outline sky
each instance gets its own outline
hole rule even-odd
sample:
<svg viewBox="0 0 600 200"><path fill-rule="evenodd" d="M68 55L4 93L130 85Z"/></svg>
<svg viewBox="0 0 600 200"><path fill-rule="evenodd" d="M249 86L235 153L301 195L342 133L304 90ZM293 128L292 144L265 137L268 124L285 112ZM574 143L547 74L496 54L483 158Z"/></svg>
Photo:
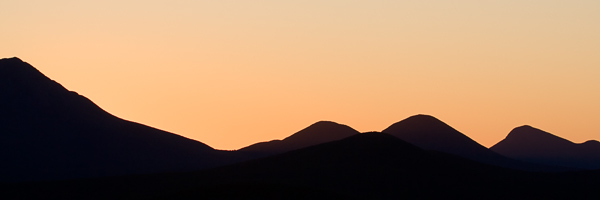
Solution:
<svg viewBox="0 0 600 200"><path fill-rule="evenodd" d="M195 139L218 149L237 149L257 142L284 138L318 121L326 120L348 125L362 132L383 130L392 124L415 114L433 115L487 147L499 142L515 127L528 124L575 142L600 138L600 35L600 1L594 0L364 0L314 0L292 1L260 0L248 1L156 0L50 1L0 1L0 57L19 57L65 87L89 98L101 107L116 116Z"/></svg>

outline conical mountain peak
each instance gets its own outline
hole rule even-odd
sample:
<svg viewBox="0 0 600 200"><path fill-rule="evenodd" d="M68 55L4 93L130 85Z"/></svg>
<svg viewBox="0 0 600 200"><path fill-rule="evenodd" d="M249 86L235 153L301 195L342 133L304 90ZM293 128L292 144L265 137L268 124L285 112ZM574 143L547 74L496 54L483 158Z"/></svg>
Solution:
<svg viewBox="0 0 600 200"><path fill-rule="evenodd" d="M431 148L449 148L455 145L461 146L465 143L473 143L478 145L477 143L465 135L461 133L435 117L428 115L414 115L394 124L381 132L388 133L426 149Z"/></svg>
<svg viewBox="0 0 600 200"><path fill-rule="evenodd" d="M419 147L423 149L443 152L460 156L474 160L490 164L521 169L529 169L529 166L526 166L509 159L501 156L493 152L435 117L427 115L415 115L394 124L381 132L390 134Z"/></svg>

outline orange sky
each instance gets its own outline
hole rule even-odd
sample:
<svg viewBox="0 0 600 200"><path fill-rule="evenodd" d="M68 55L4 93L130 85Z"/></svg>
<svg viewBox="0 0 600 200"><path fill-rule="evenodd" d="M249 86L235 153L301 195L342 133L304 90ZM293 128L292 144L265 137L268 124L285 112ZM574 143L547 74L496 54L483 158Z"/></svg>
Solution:
<svg viewBox="0 0 600 200"><path fill-rule="evenodd" d="M485 146L490 146L503 139L513 127L528 124L576 142L592 139L600 140L600 125L597 121L600 110L600 12L600 0L525 0L488 1L474 0L432 1L341 1L282 1L268 0L246 1L192 1L188 0L162 1L85 1L60 0L56 1L1 1L0 57L20 57L66 87L88 97L106 110L118 116L192 138L220 149L236 149L260 141L283 138L319 120L328 120L349 125L360 131L380 131L395 122L418 113L434 115Z"/></svg>

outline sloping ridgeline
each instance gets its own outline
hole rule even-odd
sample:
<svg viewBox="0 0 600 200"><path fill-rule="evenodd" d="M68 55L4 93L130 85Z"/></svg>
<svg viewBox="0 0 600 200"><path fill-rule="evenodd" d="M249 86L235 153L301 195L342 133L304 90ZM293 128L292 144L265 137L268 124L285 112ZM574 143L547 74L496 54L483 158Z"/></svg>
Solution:
<svg viewBox="0 0 600 200"><path fill-rule="evenodd" d="M148 173L185 171L203 169L231 162L233 158L226 152L218 151L200 142L167 132L116 117L103 110L87 98L67 89L45 76L32 66L16 58L0 59L0 158L2 158L2 169L0 173L0 182L43 180L53 180Z"/></svg>

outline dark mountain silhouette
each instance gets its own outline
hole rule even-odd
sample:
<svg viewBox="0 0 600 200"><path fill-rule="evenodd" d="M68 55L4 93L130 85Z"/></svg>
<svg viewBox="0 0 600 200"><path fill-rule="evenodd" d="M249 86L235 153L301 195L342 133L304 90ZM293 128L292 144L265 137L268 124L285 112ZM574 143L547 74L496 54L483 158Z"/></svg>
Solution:
<svg viewBox="0 0 600 200"><path fill-rule="evenodd" d="M359 134L359 132L348 126L328 121L320 121L305 128L282 140L274 140L266 142L257 143L243 148L237 151L244 152L250 152L262 155L264 156L277 154L306 147L328 142L342 139L354 135Z"/></svg>
<svg viewBox="0 0 600 200"><path fill-rule="evenodd" d="M44 183L34 183L4 186L11 189L6 196L18 195L26 199L181 199L443 199L591 199L598 198L595 185L600 175L600 171L569 173L538 173L513 170L480 163L460 157L436 151L426 151L390 135L375 132L360 134L336 141L321 144L269 157L198 172L166 174L142 175Z"/></svg>
<svg viewBox="0 0 600 200"><path fill-rule="evenodd" d="M0 199L407 199L598 199L597 181L600 177L600 170L569 172L533 172L514 169L548 171L556 169L513 160L502 156L486 148L434 117L422 115L412 116L389 127L382 133L373 132L360 134L350 127L331 122L318 122L280 141L252 145L239 151L218 151L200 142L116 117L103 110L88 99L51 80L30 65L16 58L0 60L0 193ZM593 141L576 144L531 127L520 127L512 131L507 138L492 148L512 147L532 148L531 152L551 153L583 157L597 155L599 142ZM268 153L277 155L241 162Z"/></svg>
<svg viewBox="0 0 600 200"><path fill-rule="evenodd" d="M579 144L574 143L570 141L539 129L529 126L522 126L514 129L508 134L506 138L501 141L490 148L491 150L508 157L529 162L551 165L563 166L584 169L600 169L600 142L592 140Z"/></svg>
<svg viewBox="0 0 600 200"><path fill-rule="evenodd" d="M86 98L66 89L58 83L46 77L32 66L16 58L0 59L0 156L2 163L0 174L0 181L49 180L145 173L194 170L215 166L229 161L227 153L218 151L200 142L140 124L118 118L106 112Z"/></svg>
<svg viewBox="0 0 600 200"><path fill-rule="evenodd" d="M394 124L382 131L415 145L423 149L443 152L460 156L477 161L489 164L517 169L528 170L562 170L562 169L545 166L531 164L511 159L498 154L481 145L467 136L451 127L433 116L425 115L415 115Z"/></svg>

